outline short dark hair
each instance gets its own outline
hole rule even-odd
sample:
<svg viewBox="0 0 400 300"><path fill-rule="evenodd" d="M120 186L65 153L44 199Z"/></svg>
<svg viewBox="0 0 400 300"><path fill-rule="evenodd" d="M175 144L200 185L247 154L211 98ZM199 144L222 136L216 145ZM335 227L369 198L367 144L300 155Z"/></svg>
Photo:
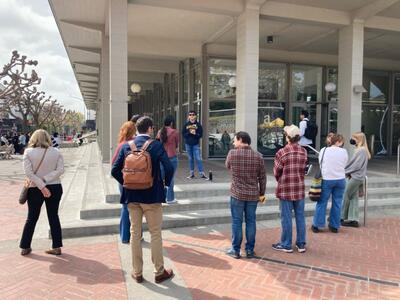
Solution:
<svg viewBox="0 0 400 300"><path fill-rule="evenodd" d="M298 143L300 141L301 137L299 135L295 135L297 136L291 137L287 136L287 137L292 144L294 143Z"/></svg>
<svg viewBox="0 0 400 300"><path fill-rule="evenodd" d="M137 123L135 122L137 122L140 117L141 119L141 115L137 114L136 114L132 116L130 120L132 122L135 124Z"/></svg>
<svg viewBox="0 0 400 300"><path fill-rule="evenodd" d="M302 116L303 114L305 118L308 118L309 116L309 112L306 110L302 110L301 113Z"/></svg>
<svg viewBox="0 0 400 300"><path fill-rule="evenodd" d="M146 116L142 116L144 117L141 117L137 120L136 125L137 130L140 134L144 134L147 133L147 132L150 127L153 127L153 121L150 117Z"/></svg>
<svg viewBox="0 0 400 300"><path fill-rule="evenodd" d="M251 139L250 135L246 132L242 131L240 131L236 133L235 136L237 140L241 140L241 142L249 145L251 144Z"/></svg>
<svg viewBox="0 0 400 300"><path fill-rule="evenodd" d="M193 114L197 116L197 112L193 110L190 110L188 114Z"/></svg>

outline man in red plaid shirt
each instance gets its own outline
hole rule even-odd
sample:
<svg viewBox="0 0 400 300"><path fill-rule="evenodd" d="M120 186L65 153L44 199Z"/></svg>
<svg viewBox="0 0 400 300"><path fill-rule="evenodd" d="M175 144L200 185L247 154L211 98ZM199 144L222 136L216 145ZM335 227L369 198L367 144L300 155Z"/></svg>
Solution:
<svg viewBox="0 0 400 300"><path fill-rule="evenodd" d="M276 190L276 197L280 200L281 224L282 228L281 241L272 245L273 249L289 253L293 252L292 245L292 210L294 210L296 222L297 235L296 238L296 245L298 252L302 253L306 251L305 245L306 243L306 231L304 209L305 187L304 182L305 170L307 159L307 151L301 146L298 143L300 139L300 129L294 125L284 127L284 132L286 137L287 145L276 153L274 167L274 175L278 183Z"/></svg>
<svg viewBox="0 0 400 300"><path fill-rule="evenodd" d="M232 220L232 246L226 253L235 258L240 258L240 251L242 240L242 231L243 215L245 215L246 231L246 258L254 258L254 251L256 231L256 210L258 201L265 201L266 178L264 161L261 155L250 147L251 139L248 133L244 132L239 132L235 134L234 141L235 148L229 152L226 161L226 167L232 172L231 197L230 201Z"/></svg>

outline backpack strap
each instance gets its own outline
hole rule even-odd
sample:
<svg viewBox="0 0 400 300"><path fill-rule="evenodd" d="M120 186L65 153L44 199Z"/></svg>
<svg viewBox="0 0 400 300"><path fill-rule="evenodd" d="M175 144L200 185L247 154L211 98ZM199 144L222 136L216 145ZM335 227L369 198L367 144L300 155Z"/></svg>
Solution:
<svg viewBox="0 0 400 300"><path fill-rule="evenodd" d="M142 147L142 151L146 151L149 146L154 140L150 138L151 139L148 139Z"/></svg>
<svg viewBox="0 0 400 300"><path fill-rule="evenodd" d="M137 148L134 142L135 141L129 141L128 143L132 152L138 151L137 150Z"/></svg>

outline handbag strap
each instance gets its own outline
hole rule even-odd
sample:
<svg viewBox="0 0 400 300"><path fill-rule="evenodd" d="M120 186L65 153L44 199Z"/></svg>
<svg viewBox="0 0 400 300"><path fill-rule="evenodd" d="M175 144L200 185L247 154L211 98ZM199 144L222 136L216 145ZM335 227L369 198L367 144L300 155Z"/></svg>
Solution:
<svg viewBox="0 0 400 300"><path fill-rule="evenodd" d="M39 164L34 172L34 174L36 174L40 167L43 161L45 156L48 149L46 148L40 161Z"/></svg>
<svg viewBox="0 0 400 300"><path fill-rule="evenodd" d="M322 165L324 157L324 156L328 147L325 147L325 149L322 156L321 161L319 164L320 165L320 169L322 169Z"/></svg>

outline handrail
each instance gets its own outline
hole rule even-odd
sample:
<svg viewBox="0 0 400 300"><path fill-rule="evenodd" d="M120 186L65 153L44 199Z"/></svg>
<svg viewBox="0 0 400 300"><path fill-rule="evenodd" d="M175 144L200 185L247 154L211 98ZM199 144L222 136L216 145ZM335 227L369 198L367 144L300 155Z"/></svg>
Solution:
<svg viewBox="0 0 400 300"><path fill-rule="evenodd" d="M319 154L319 151L314 148L313 147L309 145L304 145L314 151L316 154Z"/></svg>
<svg viewBox="0 0 400 300"><path fill-rule="evenodd" d="M400 137L398 140L397 155L397 175L399 175L400 171Z"/></svg>
<svg viewBox="0 0 400 300"><path fill-rule="evenodd" d="M364 185L363 183L364 193L364 218L363 223L365 227L366 225L367 220L368 202L368 176L365 176Z"/></svg>

